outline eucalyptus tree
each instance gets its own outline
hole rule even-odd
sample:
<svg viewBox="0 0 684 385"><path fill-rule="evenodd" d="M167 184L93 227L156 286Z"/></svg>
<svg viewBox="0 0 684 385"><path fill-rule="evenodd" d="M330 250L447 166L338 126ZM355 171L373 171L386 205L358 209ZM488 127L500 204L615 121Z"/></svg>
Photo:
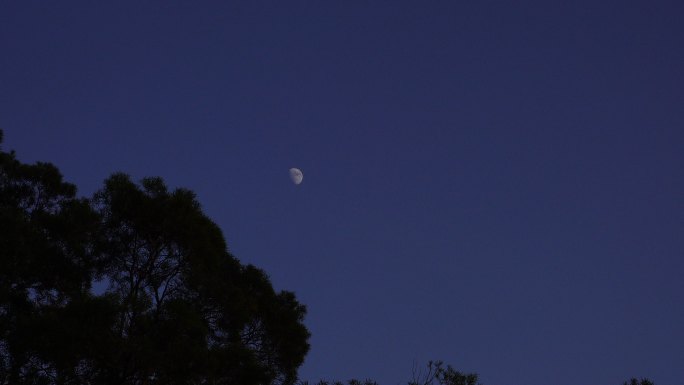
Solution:
<svg viewBox="0 0 684 385"><path fill-rule="evenodd" d="M193 193L185 189L169 190L160 178L145 178L140 185L133 183L125 174L116 174L105 181L105 187L95 194L94 205L102 220L100 242L98 246L102 278L110 283L106 293L115 297L118 307L117 318L112 329L120 346L109 361L115 363L107 377L139 383L151 377L162 383L185 381L189 383L232 383L241 384L292 383L308 349L308 332L302 323L305 309L290 291L275 292L265 273L251 265L243 265L229 253L221 231L202 211Z"/></svg>
<svg viewBox="0 0 684 385"><path fill-rule="evenodd" d="M186 189L169 190L160 178L145 178L138 184L123 174L112 175L91 199L77 198L75 185L65 182L58 169L49 163L25 164L17 160L15 154L0 150L0 384L257 384L293 384L308 348L309 333L303 323L305 308L290 291L275 291L266 274L255 266L242 264L229 252L221 230L203 212L194 194ZM97 293L92 290L94 281L107 286Z"/></svg>

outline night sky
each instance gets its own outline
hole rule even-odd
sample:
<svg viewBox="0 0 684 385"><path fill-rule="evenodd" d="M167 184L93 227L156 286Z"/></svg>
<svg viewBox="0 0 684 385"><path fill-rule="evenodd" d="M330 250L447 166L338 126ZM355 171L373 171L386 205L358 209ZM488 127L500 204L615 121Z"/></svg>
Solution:
<svg viewBox="0 0 684 385"><path fill-rule="evenodd" d="M684 382L684 1L242 1L115 1L7 1L0 3L0 126L5 130L4 150L14 149L22 162L50 161L87 197L112 173L121 170L135 177L162 176L170 186L195 190L206 214L222 228L232 254L267 271L277 289L292 290L307 307L312 349L299 373L304 380L371 378L388 385L410 380L413 365L440 358L461 371L478 372L484 385L618 384L632 376L649 377L660 385ZM288 179L291 166L302 169L305 181L297 186Z"/></svg>

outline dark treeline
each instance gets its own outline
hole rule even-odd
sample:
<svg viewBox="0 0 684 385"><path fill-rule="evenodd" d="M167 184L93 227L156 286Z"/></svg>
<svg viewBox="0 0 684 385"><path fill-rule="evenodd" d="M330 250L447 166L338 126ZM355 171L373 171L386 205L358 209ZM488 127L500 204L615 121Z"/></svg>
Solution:
<svg viewBox="0 0 684 385"><path fill-rule="evenodd" d="M482 385L478 379L478 374L474 373L463 373L456 370L440 361L429 361L425 370L418 370L414 368L412 378L407 383L407 385ZM353 379L346 382L338 381L327 381L323 380L316 382L301 381L297 385L381 385L376 382L369 379L362 381ZM648 379L641 379L633 378L622 385L656 385Z"/></svg>
<svg viewBox="0 0 684 385"><path fill-rule="evenodd" d="M0 385L201 384L253 385L264 384L340 385L341 381L309 383L298 379L297 373L309 348L309 333L303 323L306 309L290 291L275 291L265 273L254 266L242 264L229 252L221 230L203 213L193 193L185 189L169 190L160 178L144 178L138 185L125 174L115 174L106 179L101 189L89 198L77 197L75 185L65 182L59 170L50 163L23 164L13 152L3 152L0 130ZM464 374L438 362L430 362L426 370L415 372L407 385L479 385L477 374ZM373 380L349 380L348 385L373 385ZM650 381L633 379L624 385L653 385ZM93 291L94 284L107 286L105 290Z"/></svg>

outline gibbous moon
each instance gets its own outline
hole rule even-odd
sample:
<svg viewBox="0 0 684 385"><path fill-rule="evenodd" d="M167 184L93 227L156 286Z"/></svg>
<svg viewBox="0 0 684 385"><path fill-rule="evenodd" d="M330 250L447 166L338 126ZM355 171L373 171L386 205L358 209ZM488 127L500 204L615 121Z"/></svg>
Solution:
<svg viewBox="0 0 684 385"><path fill-rule="evenodd" d="M292 180L294 184L298 185L302 182L303 178L303 174L301 170L297 168L290 168L289 172L291 180Z"/></svg>

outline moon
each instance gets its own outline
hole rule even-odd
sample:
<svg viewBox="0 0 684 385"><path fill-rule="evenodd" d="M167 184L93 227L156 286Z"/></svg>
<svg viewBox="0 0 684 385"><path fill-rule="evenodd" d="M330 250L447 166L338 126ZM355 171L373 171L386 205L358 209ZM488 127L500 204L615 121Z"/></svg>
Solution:
<svg viewBox="0 0 684 385"><path fill-rule="evenodd" d="M303 174L301 170L297 168L290 168L289 171L290 177L292 181L295 185L299 185L302 182L303 178Z"/></svg>

